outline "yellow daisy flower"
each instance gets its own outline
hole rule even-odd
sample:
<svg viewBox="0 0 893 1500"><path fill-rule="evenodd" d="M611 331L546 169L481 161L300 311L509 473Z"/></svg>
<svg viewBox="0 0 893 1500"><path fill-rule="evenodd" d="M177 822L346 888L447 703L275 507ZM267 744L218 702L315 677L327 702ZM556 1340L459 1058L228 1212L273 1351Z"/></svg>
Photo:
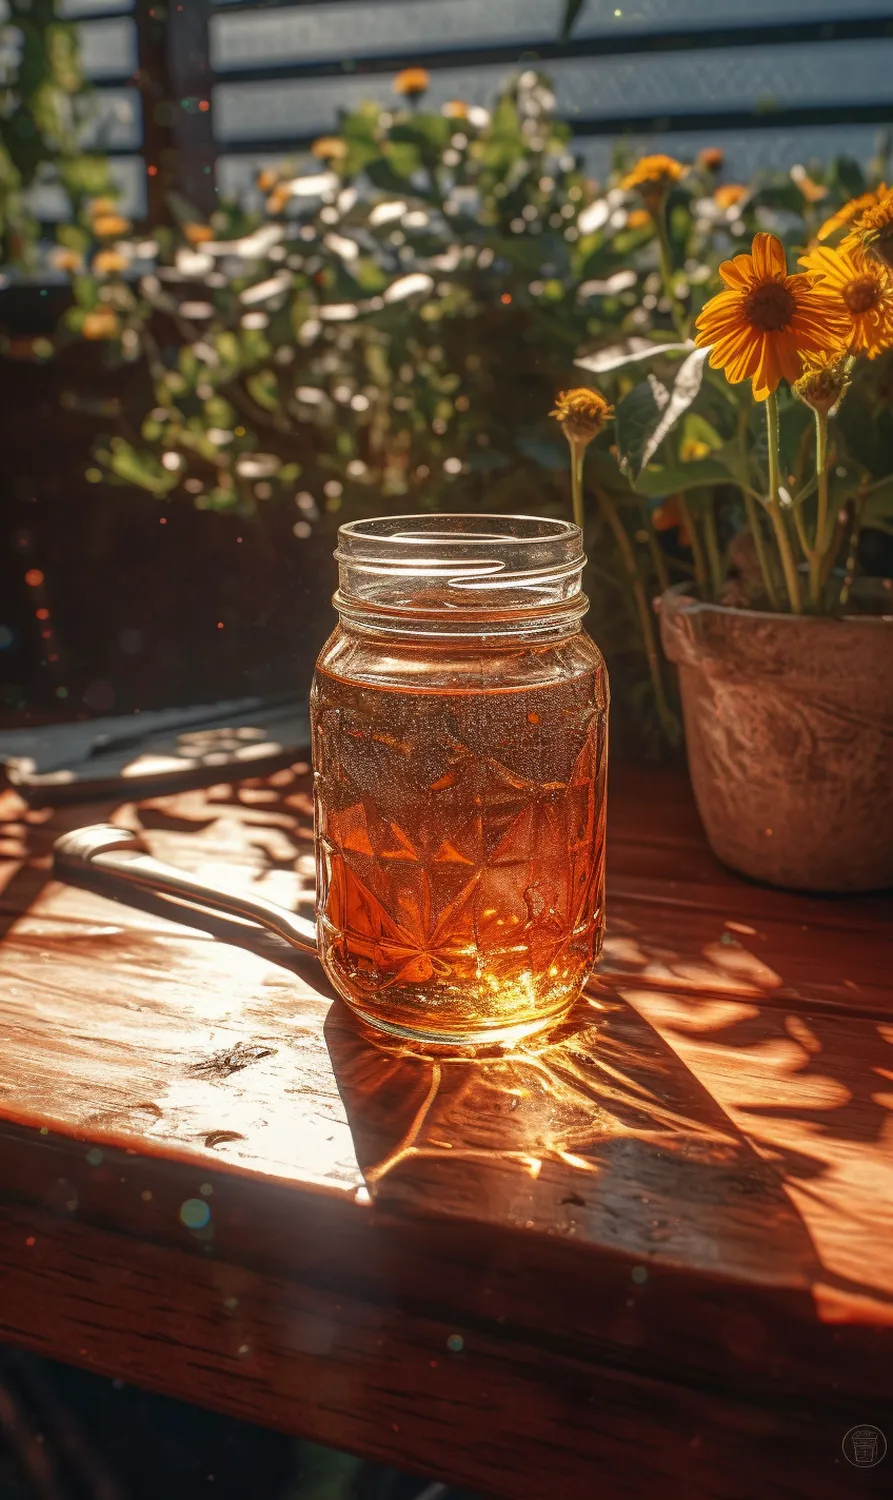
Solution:
<svg viewBox="0 0 893 1500"><path fill-rule="evenodd" d="M842 249L860 248L893 268L893 189L891 189L873 206L867 208L853 222L852 229L842 242Z"/></svg>
<svg viewBox="0 0 893 1500"><path fill-rule="evenodd" d="M748 196L750 189L745 185L734 183L720 184L715 188L713 196L717 206L723 210L728 210L738 205Z"/></svg>
<svg viewBox="0 0 893 1500"><path fill-rule="evenodd" d="M596 437L613 414L613 408L600 393L588 388L577 388L557 394L555 408L549 414L559 422L570 445L587 446Z"/></svg>
<svg viewBox="0 0 893 1500"><path fill-rule="evenodd" d="M793 386L795 396L815 410L826 415L836 408L849 386L848 370L849 352L844 348L811 357L806 360L803 373Z"/></svg>
<svg viewBox="0 0 893 1500"><path fill-rule="evenodd" d="M801 164L796 164L790 168L790 177L800 191L806 202L811 203L821 202L827 196L829 191L827 187L814 181Z"/></svg>
<svg viewBox="0 0 893 1500"><path fill-rule="evenodd" d="M429 88L430 76L426 69L421 67L409 67L397 74L393 82L394 91L401 95L412 98L419 96Z"/></svg>
<svg viewBox="0 0 893 1500"><path fill-rule="evenodd" d="M99 276L118 273L126 270L128 263L127 257L114 250L100 250L94 257L92 263L93 273Z"/></svg>
<svg viewBox="0 0 893 1500"><path fill-rule="evenodd" d="M66 272L80 272L83 268L83 258L78 252L66 247L58 247L51 252L51 262L58 270Z"/></svg>
<svg viewBox="0 0 893 1500"><path fill-rule="evenodd" d="M820 242L830 237L840 229L850 224L867 210L877 205L886 195L888 190L882 183L877 190L867 192L852 198L826 220L818 230L817 237Z"/></svg>
<svg viewBox="0 0 893 1500"><path fill-rule="evenodd" d="M865 352L871 359L893 344L893 275L883 263L868 256L861 250L821 246L807 253L799 260L818 292L842 303L852 322L853 330L851 345L853 352Z"/></svg>
<svg viewBox="0 0 893 1500"><path fill-rule="evenodd" d="M84 338L93 341L105 340L115 338L119 331L119 324L117 316L111 308L98 308L84 314L81 331Z"/></svg>
<svg viewBox="0 0 893 1500"><path fill-rule="evenodd" d="M321 160L340 160L347 156L348 150L347 142L338 136L325 136L316 139L311 146L311 154Z"/></svg>
<svg viewBox="0 0 893 1500"><path fill-rule="evenodd" d="M129 220L118 214L101 214L93 218L92 229L99 238L107 238L118 237L127 233L131 227Z"/></svg>
<svg viewBox="0 0 893 1500"><path fill-rule="evenodd" d="M620 185L624 191L638 191L648 207L658 206L665 196L671 185L680 179L688 169L672 157L662 154L644 156L621 180Z"/></svg>
<svg viewBox="0 0 893 1500"><path fill-rule="evenodd" d="M698 347L710 347L710 366L723 369L730 384L752 379L754 400L762 401L775 391L783 378L791 383L799 377L805 356L836 348L847 341L850 331L846 309L813 287L805 275L788 275L783 245L777 237L764 231L754 237L751 254L741 254L721 264L718 271L726 288L707 303L696 320Z"/></svg>

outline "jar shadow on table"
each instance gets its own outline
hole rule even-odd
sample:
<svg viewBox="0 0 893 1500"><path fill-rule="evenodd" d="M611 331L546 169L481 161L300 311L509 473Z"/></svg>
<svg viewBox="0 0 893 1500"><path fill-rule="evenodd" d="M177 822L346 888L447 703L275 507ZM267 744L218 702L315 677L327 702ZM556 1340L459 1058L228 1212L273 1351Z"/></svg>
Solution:
<svg viewBox="0 0 893 1500"><path fill-rule="evenodd" d="M662 1038L613 988L594 980L563 1022L508 1049L453 1051L385 1040L340 1002L332 1006L325 1021L325 1038L362 1170L374 1201L380 1208L472 1216L597 1243L609 1249L702 1263L705 1269L759 1274L807 1284L820 1269L808 1231L786 1194L776 1168L760 1156Z"/></svg>

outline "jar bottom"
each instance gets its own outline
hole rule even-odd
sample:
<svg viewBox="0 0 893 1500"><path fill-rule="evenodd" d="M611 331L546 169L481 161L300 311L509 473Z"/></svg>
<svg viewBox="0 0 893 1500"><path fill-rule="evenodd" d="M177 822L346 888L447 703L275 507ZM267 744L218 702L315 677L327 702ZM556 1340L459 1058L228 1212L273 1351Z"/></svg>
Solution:
<svg viewBox="0 0 893 1500"><path fill-rule="evenodd" d="M401 1040L449 1048L481 1047L513 1044L550 1027L565 1018L578 999L582 990L564 998L557 1008L520 1022L491 1026L482 1025L471 1029L454 1032L434 1030L422 1026L410 1027L389 1021L381 1015L367 1012L353 1000L345 999L345 1004L366 1024L378 1031Z"/></svg>

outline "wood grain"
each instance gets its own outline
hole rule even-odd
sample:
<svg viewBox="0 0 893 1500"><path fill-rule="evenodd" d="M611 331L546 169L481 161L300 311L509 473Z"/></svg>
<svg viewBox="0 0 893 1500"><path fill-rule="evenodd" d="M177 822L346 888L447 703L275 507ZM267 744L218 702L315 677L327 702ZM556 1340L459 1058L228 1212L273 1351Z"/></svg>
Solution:
<svg viewBox="0 0 893 1500"><path fill-rule="evenodd" d="M37 814L3 794L0 971L0 1332L12 1341L363 1453L509 1496L541 1495L545 1473L570 1496L590 1494L596 1465L607 1496L639 1495L658 1480L669 1497L849 1494L839 1441L855 1421L880 1421L893 1404L893 995L889 975L890 900L834 901L765 891L723 872L706 849L683 780L671 774L615 776L609 835L609 939L604 968L565 1025L516 1049L475 1058L383 1046L331 996L315 963L232 921L189 916L147 896L133 909L49 881L48 848L64 827L107 818L143 832L154 854L236 889L248 886L291 906L312 902L312 832L306 766L258 780L133 804Z"/></svg>

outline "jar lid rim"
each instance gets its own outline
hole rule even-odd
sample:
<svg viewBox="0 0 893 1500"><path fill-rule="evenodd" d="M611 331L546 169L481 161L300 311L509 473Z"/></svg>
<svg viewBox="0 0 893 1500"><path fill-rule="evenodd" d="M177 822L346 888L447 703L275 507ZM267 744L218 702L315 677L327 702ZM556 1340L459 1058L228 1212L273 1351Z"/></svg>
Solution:
<svg viewBox="0 0 893 1500"><path fill-rule="evenodd" d="M430 545L433 540L443 543L504 546L508 541L512 546L534 544L572 538L576 532L582 542L582 536L576 524L561 518L484 512L424 512L393 516L360 518L343 524L338 529L339 539L355 539L374 544ZM499 534L448 527L443 531L435 531L429 523L459 521L477 523L495 521L507 527L513 522L527 522L540 529L531 534L513 534L508 530ZM418 533L391 530L378 532L368 529L378 525L412 521L418 528Z"/></svg>

